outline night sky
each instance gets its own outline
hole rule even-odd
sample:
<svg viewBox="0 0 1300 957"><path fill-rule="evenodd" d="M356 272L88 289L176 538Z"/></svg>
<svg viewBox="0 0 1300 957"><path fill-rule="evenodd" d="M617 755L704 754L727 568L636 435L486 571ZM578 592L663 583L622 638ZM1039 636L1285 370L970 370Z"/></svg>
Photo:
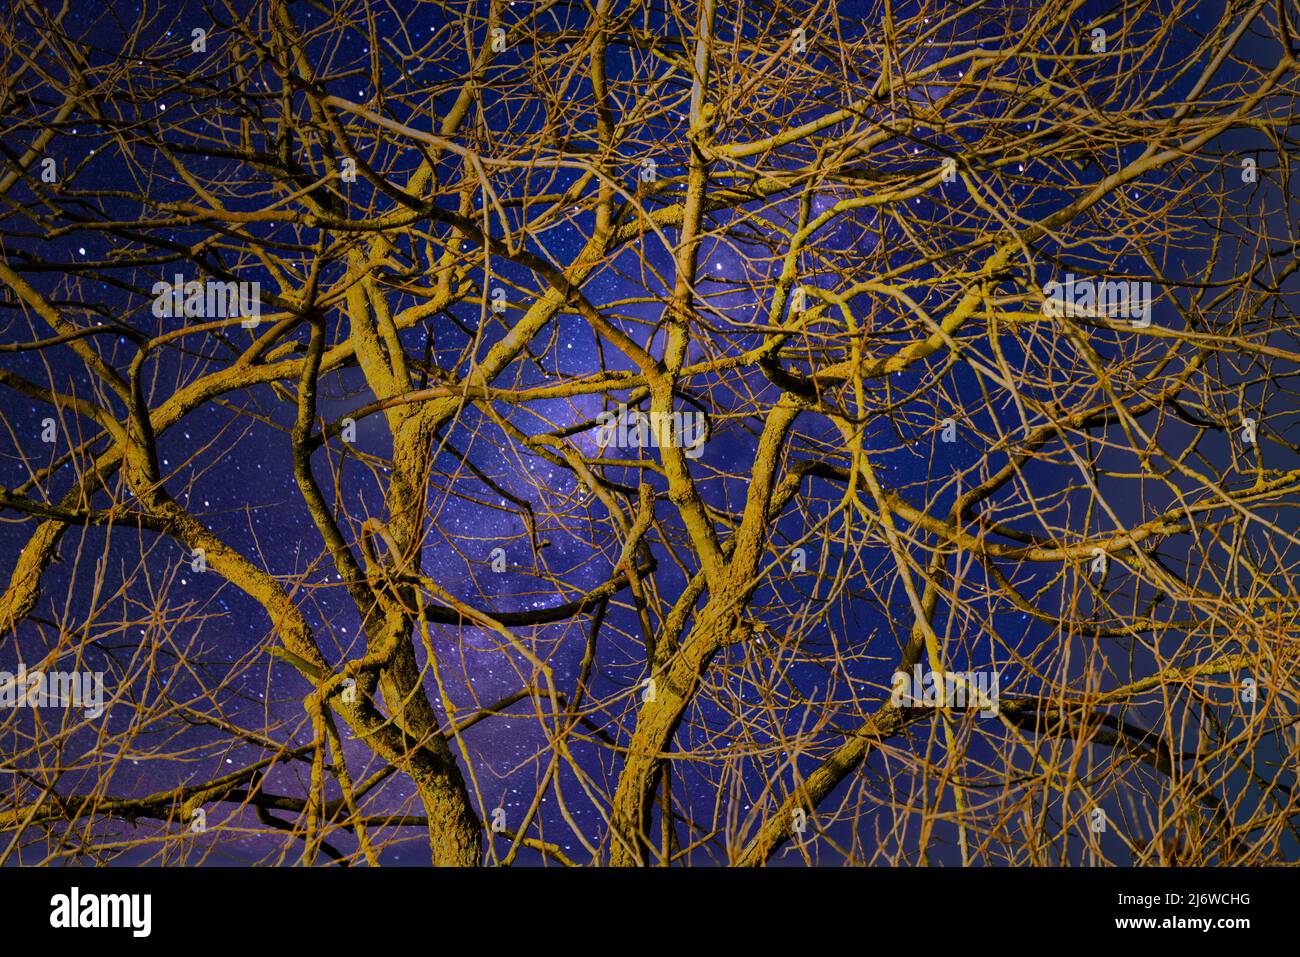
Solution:
<svg viewBox="0 0 1300 957"><path fill-rule="evenodd" d="M82 667L105 671L114 702L104 718L67 732L60 793L133 797L209 779L266 757L266 747L195 718L205 712L294 747L311 742L302 675L265 651L273 629L264 609L215 573L193 571L187 549L172 538L126 528L74 527L66 534L34 614L0 643L0 668L43 657L70 628L88 628ZM722 753L745 745L765 754L729 770L730 814L743 819L766 781L804 773L884 696L912 616L886 549L837 509L841 486L813 477L802 503L776 523L764 567L803 547L810 573L761 585L749 609L776 636L767 644L723 649L675 745L715 759L675 763L674 798L705 820L713 815ZM609 579L623 540L566 469L521 445L517 438L590 422L627 392L496 405L504 423L469 405L442 432L433 462L422 572L476 607L506 612L554 607ZM213 237L210 225L113 227L158 215L153 203L194 202L194 192L162 153L118 135L77 109L47 149L63 176L60 202L42 201L43 184L19 182L0 210L0 257L77 323L121 323L152 337L181 327L182 320L151 315L149 289L160 280L199 275L190 248ZM299 494L290 459L294 380L231 391L157 435L158 463L169 493L203 523L288 586L330 663L362 655L361 623ZM138 54L134 74L99 105L119 126L194 147L179 159L232 209L258 210L283 194L266 176L215 148L238 132L233 104L201 92L224 83L232 11L170 1L161 6L75 3L62 28L99 67ZM960 490L983 477L988 444L1019 424L1012 402L978 406L982 385L967 366L945 367L942 355L870 384L872 402L899 412L870 418L865 445L883 481L908 500L943 513ZM634 723L646 666L637 616L622 592L603 623L589 695L590 725L577 728L572 745L588 781L562 766L533 830L583 864L593 857L564 822L555 791L592 848L605 843L606 811L587 792L611 793L622 759L593 733L624 744ZM709 218L696 293L699 319L686 364L739 354L762 343L782 259L763 216L789 227L799 216L795 198ZM860 208L831 219L800 262L808 288L837 288L846 271L882 272L914 257L902 225L926 234L942 258L992 221L957 183L906 200L906 220ZM317 428L334 427L312 463L352 542L366 516L384 516L389 434L361 371L353 363L321 374ZM762 419L781 391L755 367L691 377L681 407L707 411L710 437L692 469L704 500L722 516L742 512ZM464 26L451 4L372 5L375 34L404 49L440 51L401 70L383 57L384 114L423 131L452 103L465 65L446 53ZM400 336L423 384L464 375L545 287L534 273L497 259L489 283L506 288L504 315L468 300L417 321ZM103 836L142 842L121 854L107 846L95 854L116 862L294 863L302 848L248 811L227 803L207 807L209 833L175 842L157 820L98 824ZM527 700L466 732L484 812L503 807L509 827L522 817L552 757ZM600 264L582 289L619 327L658 355L675 264L653 233ZM463 716L535 681L528 663L485 628L430 626L445 691ZM11 491L85 441L93 453L109 446L90 420L63 409L56 444L39 440L47 405L0 387L0 486ZM522 390L601 370L636 370L576 313L562 312L494 385ZM1050 626L993 597L973 570L963 593L973 614L1023 656L1019 661L982 639L961 647L1000 657L1004 694L1032 691ZM300 1L289 6L335 96L375 106L366 24L330 30L322 8ZM183 337L151 353L143 374L151 407L233 359L270 325ZM524 48L503 52L481 94L486 141L496 151L535 134L547 121L524 89ZM687 90L633 131L620 173L631 191L648 156L662 181L685 175ZM1059 207L1093 171L1007 163L989 185L1027 220ZM946 20L908 65L913 71L1021 29L1032 11L1016 3ZM67 347L0 353L4 369L123 411ZM559 688L575 685L591 616L517 630L552 668ZM653 544L656 592L668 604L686 587L687 539L674 510L661 495ZM846 64L843 82L767 105L789 127L843 103L878 73L879 63ZM431 246L404 236L384 269L393 313L420 307ZM586 202L527 238L529 251L565 266L580 252L594 220ZM949 135L923 129L893 141L874 163L893 173L962 149ZM317 231L259 222L248 227L305 279ZM742 25L730 8L719 14L720 39L788 36L792 16L751 3ZM33 134L18 118L51 112L30 76L0 129L8 166ZM229 238L203 260L271 290L276 279L245 245ZM374 165L400 183L423 159L407 137L364 142ZM646 51L613 43L608 81L630 91L662 66ZM397 774L366 795L366 814L422 814L414 786ZM427 863L424 828L379 828L384 863ZM790 458L816 456L842 440L822 416L805 415L791 432ZM10 293L0 305L0 343L26 343L51 335ZM1057 453L1028 468L1043 496L1077 494L1070 457ZM0 510L0 568L6 579L37 522ZM1206 4L1194 5L1162 44L1169 74L1196 44ZM261 782L267 793L302 796L308 787L310 760L278 763ZM1159 254L1169 274L1202 269L1206 238L1192 234ZM879 342L908 341L906 320L896 308L863 295ZM879 28L878 4L839 3L846 44ZM956 260L912 274L922 303L936 312L954 291L938 279ZM577 174L541 169L511 177L510 191L559 192ZM1129 222L1160 203L1158 176L1115 198ZM138 348L130 335L95 335L92 348L123 373ZM7 715L4 747L51 734L36 723L72 716ZM366 780L384 763L340 726L353 779ZM357 218L395 206L361 179L347 196ZM1017 579L1048 608L1059 596L1047 570L1021 568ZM833 824L832 838L871 851L871 817ZM1267 183L1241 204L1280 224L1278 184ZM57 502L82 466L66 464L30 495ZM766 117L724 116L736 141L770 134ZM263 69L245 87L269 116L279 81ZM1115 240L1099 221L1091 248L1052 250L1085 265ZM1017 368L1051 360L1011 336L1003 358ZM588 13L564 3L550 11L554 30L583 29ZM594 134L578 112L558 120L578 153ZM1018 127L995 98L974 98L970 115ZM939 441L939 421L973 406L954 445ZM854 191L831 181L813 199L814 217ZM783 685L820 704L801 709L767 694L777 673ZM347 340L348 318L337 308L326 312L327 346ZM1163 507L1158 494L1121 499L1133 518ZM686 27L650 6L645 28L668 35ZM32 832L17 857L39 861L53 842ZM879 766L844 785L887 794ZM133 700L174 705L138 728ZM262 4L235 5L259 34L269 30ZM911 95L937 95L962 72L954 66ZM699 863L726 859L720 836L690 854ZM337 256L321 265L320 286L338 282L346 266ZM603 454L590 427L569 437L587 455ZM610 467L605 477L635 489L641 470ZM1265 144L1235 132L1215 156ZM798 755L781 739L821 722ZM1100 353L1131 348L1125 336L1097 334ZM206 55L188 51L193 27L209 29ZM938 833L933 858L952 860L952 833ZM452 182L462 160L443 154L439 181ZM1162 95L1174 103L1195 78L1189 72ZM355 415L356 443L341 442L338 423ZM1108 157L1117 168L1141 149L1131 142ZM343 830L327 838L344 855L357 849ZM1094 2L1073 17L1080 25L1109 8ZM589 81L578 76L569 100L590 97ZM286 337L298 355L308 339L303 326ZM621 449L604 455L653 458L654 450ZM1174 320L1169 302L1157 303L1155 323ZM1247 38L1244 50L1268 57L1265 41ZM776 162L793 167L811 154L795 150ZM441 715L438 684L430 674L424 684ZM526 4L509 3L501 14L508 26ZM1267 401L1266 389L1250 385L1246 401ZM495 548L504 549L506 571L492 571ZM1080 83L1105 86L1081 65ZM129 195L147 181L148 203ZM994 664L956 658L954 668Z"/></svg>

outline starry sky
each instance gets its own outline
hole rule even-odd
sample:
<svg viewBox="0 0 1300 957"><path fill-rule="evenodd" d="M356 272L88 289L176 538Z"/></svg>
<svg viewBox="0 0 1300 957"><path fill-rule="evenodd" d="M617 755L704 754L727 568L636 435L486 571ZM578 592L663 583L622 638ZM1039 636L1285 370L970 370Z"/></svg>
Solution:
<svg viewBox="0 0 1300 957"><path fill-rule="evenodd" d="M118 134L78 109L47 148L73 197L42 203L39 184L17 185L0 221L0 256L78 323L119 323L150 336L176 329L179 320L152 316L147 292L154 281L197 275L192 249L214 237L210 224L109 228L156 215L156 203L194 201L193 189L149 140L190 144L178 161L235 209L259 209L283 191L216 147L238 125L232 103L218 93L234 12L259 32L268 30L261 4L216 8L170 0L162 4L74 4L62 27L96 66L137 63L104 103ZM164 536L91 527L71 530L45 578L41 605L0 648L0 667L45 655L71 623L87 626L85 662L105 671L124 700L172 701L176 710L135 729L133 707L113 706L101 724L66 734L70 752L82 755L59 790L133 797L208 779L266 757L263 744L192 718L219 708L226 722L299 747L311 741L301 675L265 650L273 632L264 609L216 575L193 570L186 548ZM517 437L587 424L622 396L591 394L498 407L494 417L468 405L442 433L432 465L422 571L462 600L503 613L554 607L607 580L622 541L570 472L522 446ZM772 528L773 557L802 546L813 574L760 587L751 610L776 633L798 632L800 650L783 658L784 679L803 696L829 695L840 704L827 715L763 701L774 658L768 650L726 648L679 744L707 754L735 747L744 709L763 711L748 744L770 751L807 721L826 718L821 742L788 761L807 774L819 749L860 716L853 699L879 700L907 630L908 602L892 582L888 550L839 524L835 484L812 479L806 500ZM202 522L291 588L331 663L361 654L361 623L304 505L292 472L293 382L254 385L203 404L157 437L158 464L170 494ZM966 432L954 446L939 444L935 424L981 392L967 368L913 367L872 384L873 403L903 410L868 422L864 442L883 478L910 499L944 511L985 449ZM687 364L738 354L761 343L782 261L762 217L793 225L798 203L792 197L763 204L761 217L718 212L700 249L699 327ZM705 501L724 515L742 511L762 418L780 391L757 370L724 369L687 382L685 400L709 414L709 439L694 469ZM383 415L358 413L375 400L360 369L348 364L321 376L318 415L328 425L356 415L356 441L345 447L336 434L315 454L315 472L355 533L366 516L383 516L390 444ZM410 51L439 50L407 75L381 58L386 115L422 129L450 105L467 62L446 54L464 25L452 4L371 5L374 35ZM528 269L497 259L490 279L507 290L504 314L467 299L417 322L400 335L424 382L465 374L544 288ZM551 760L545 740L526 700L465 733L485 809L504 808L509 825L521 818ZM662 314L675 273L671 250L653 236L602 261L583 288L586 296L652 352L663 348ZM430 634L448 694L462 714L511 695L533 679L526 661L486 629L435 625ZM623 599L610 604L588 693L591 723L609 740L626 740L646 669L635 610ZM833 217L801 263L808 287L833 288L853 268L883 272L912 256L899 219L864 209ZM242 863L296 860L299 848L244 809L209 809L209 835L181 844L145 840L120 860ZM636 369L575 314L561 313L495 384L521 390L603 370ZM58 444L41 443L42 403L1 389L0 485L12 490L96 433L91 421L63 411ZM334 30L323 7L300 1L289 6L335 96L374 106L373 54L364 23ZM218 335L184 337L150 355L145 374L151 405L229 362L261 332L231 328ZM519 94L528 49L509 49L483 92L483 142L502 151L547 123L535 100ZM635 128L619 175L633 185L649 155L661 180L683 176L688 159L685 94ZM592 846L603 843L603 811L568 767L541 803L537 832L580 861L590 857L562 818L556 794ZM1024 26L1027 5L1009 4L944 22L911 66L916 69ZM908 199L906 222L954 245L988 221L955 186ZM1057 207L1074 184L1059 166L1005 165L995 187L1027 219ZM575 685L591 621L582 616L520 631L563 689ZM108 401L72 351L57 348L0 355L4 367L37 382ZM771 117L727 116L739 139L802 123L850 95L849 82L769 105ZM670 602L687 584L681 524L664 501L653 547L657 594ZM429 247L415 233L398 244L386 282L393 312L419 307ZM578 255L593 225L589 202L527 237L528 250L565 266ZM968 599L1011 644L1033 649L1049 632L1020 609L994 605L974 582ZM921 127L892 145L881 166L894 171L961 149L960 141ZM314 257L307 232L267 222L249 228L303 278ZM676 799L705 817L716 798L717 763L681 762ZM585 725L574 748L590 784L611 792L620 761ZM726 10L717 29L724 39L788 33L791 14L753 5L743 22ZM367 141L373 163L398 183L422 162L409 137ZM228 241L202 259L270 289L275 280L246 246ZM397 775L366 798L367 814L421 814L413 786ZM610 84L630 88L656 68L647 51L614 44L609 57ZM422 863L427 857L422 828L383 828L385 863ZM9 297L0 311L0 343L32 342L49 331ZM0 568L7 576L35 523L10 511L0 513ZM814 455L840 439L827 422L809 415L791 433L791 455ZM262 780L269 793L302 795L311 763L278 763ZM559 191L577 175L540 168L509 180L517 195ZM878 4L839 3L846 43L877 28ZM1205 4L1193 4L1166 48L1169 69L1195 44ZM132 335L96 335L92 347L122 371L137 351ZM277 78L262 70L244 84L254 111L273 113ZM736 773L736 815L753 811L746 797L771 767L744 761ZM363 217L393 204L362 181L349 196L350 214ZM366 746L348 739L344 750L357 781L383 767ZM1045 494L1070 482L1068 461L1029 466ZM1167 251L1166 270L1198 268L1202 244L1189 240L1186 251ZM865 320L902 341L903 319L876 304ZM587 15L577 4L555 7L553 30L581 29ZM1 129L8 164L32 131L6 120ZM811 203L816 217L853 191L830 181ZM25 81L24 117L51 109L37 82ZM42 484L55 502L68 488L80 457ZM325 317L329 345L347 339L347 319L338 308ZM636 488L641 469L607 468L606 478ZM936 95L961 72L955 67L912 94ZM601 454L590 427L569 437L587 455ZM15 715L6 734L40 733L33 716ZM193 27L209 29L207 54L187 53ZM854 83L869 83L880 64L848 64ZM321 286L339 281L344 263L321 263ZM438 178L450 183L462 160L445 153ZM680 31L649 5L647 29ZM1029 364L1021 342L1007 342L1006 362ZM996 415L984 409L971 432L994 433ZM718 841L704 842L692 859L718 860ZM996 117L997 102L972 102L972 116ZM150 823L104 827L139 839ZM1135 188L1129 216L1155 199ZM1110 158L1118 166L1141 149L1130 143ZM1088 3L1075 19L1082 24L1107 6ZM348 855L348 835L334 832L329 841ZM845 842L856 825L843 822L832 833ZM808 156L796 150L780 161L794 167ZM570 147L592 134L573 125ZM570 98L591 95L579 78ZM650 458L654 450L605 451ZM510 2L503 22L524 15ZM148 203L131 194L146 181ZM500 548L507 570L491 567ZM1098 348L1125 348L1118 336Z"/></svg>

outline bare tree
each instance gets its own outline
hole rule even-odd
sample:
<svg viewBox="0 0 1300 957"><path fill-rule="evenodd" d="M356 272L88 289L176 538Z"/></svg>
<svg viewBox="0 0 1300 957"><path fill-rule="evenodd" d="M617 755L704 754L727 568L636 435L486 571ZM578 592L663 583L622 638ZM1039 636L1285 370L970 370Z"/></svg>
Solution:
<svg viewBox="0 0 1300 957"><path fill-rule="evenodd" d="M4 17L0 87L4 567L0 701L20 704L31 674L103 675L103 714L58 697L1 712L4 860L381 862L413 848L435 864L881 863L1265 863L1297 854L1297 491L1297 205L1291 178L1297 79L1295 2L1122 2L1093 17L1082 3L588 3L290 3L70 10L19 0Z"/></svg>

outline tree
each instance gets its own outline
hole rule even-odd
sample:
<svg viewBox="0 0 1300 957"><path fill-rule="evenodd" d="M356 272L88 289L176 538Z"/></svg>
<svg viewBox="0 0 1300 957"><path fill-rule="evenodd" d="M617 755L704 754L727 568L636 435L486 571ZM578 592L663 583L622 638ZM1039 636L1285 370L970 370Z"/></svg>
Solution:
<svg viewBox="0 0 1300 957"><path fill-rule="evenodd" d="M401 7L273 2L70 13L23 1L4 20L2 281L6 556L0 626L14 701L32 675L103 675L103 714L49 700L3 712L5 859L388 861L412 850L433 863L923 863L1264 863L1296 857L1297 504L1294 139L1296 10L1287 3L962 4L434 3Z"/></svg>

